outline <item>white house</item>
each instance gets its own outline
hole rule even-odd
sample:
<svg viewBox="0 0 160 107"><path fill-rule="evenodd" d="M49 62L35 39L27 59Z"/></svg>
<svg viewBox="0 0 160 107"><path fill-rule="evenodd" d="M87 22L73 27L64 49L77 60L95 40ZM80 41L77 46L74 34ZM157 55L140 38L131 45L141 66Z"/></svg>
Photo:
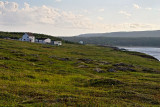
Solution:
<svg viewBox="0 0 160 107"><path fill-rule="evenodd" d="M84 42L83 41L79 41L80 44L84 44Z"/></svg>
<svg viewBox="0 0 160 107"><path fill-rule="evenodd" d="M49 38L45 39L36 39L36 42L39 43L50 44L51 43L51 39Z"/></svg>
<svg viewBox="0 0 160 107"><path fill-rule="evenodd" d="M44 40L44 43L51 43L51 39L49 38L48 38Z"/></svg>
<svg viewBox="0 0 160 107"><path fill-rule="evenodd" d="M61 46L62 45L62 41L51 41L51 39L49 38L45 39L41 38L43 39L36 39L35 36L34 36L30 33L26 33L22 36L23 37L18 40L23 41L33 42L47 44L52 44L57 46Z"/></svg>
<svg viewBox="0 0 160 107"><path fill-rule="evenodd" d="M35 36L34 36L30 33L25 33L20 40L22 41L35 42Z"/></svg>
<svg viewBox="0 0 160 107"><path fill-rule="evenodd" d="M54 45L61 46L62 45L62 41L54 41Z"/></svg>

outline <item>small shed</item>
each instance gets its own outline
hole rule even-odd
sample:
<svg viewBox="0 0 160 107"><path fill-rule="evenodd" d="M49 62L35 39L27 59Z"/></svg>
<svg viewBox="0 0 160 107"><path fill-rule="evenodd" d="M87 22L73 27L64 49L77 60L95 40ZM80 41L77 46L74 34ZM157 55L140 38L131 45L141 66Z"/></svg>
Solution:
<svg viewBox="0 0 160 107"><path fill-rule="evenodd" d="M51 43L51 39L49 38L48 38L44 40L44 43L46 43L50 44Z"/></svg>
<svg viewBox="0 0 160 107"><path fill-rule="evenodd" d="M51 43L51 39L49 38L45 39L36 39L36 42L39 43L50 44Z"/></svg>
<svg viewBox="0 0 160 107"><path fill-rule="evenodd" d="M54 41L54 45L61 46L62 45L62 41Z"/></svg>
<svg viewBox="0 0 160 107"><path fill-rule="evenodd" d="M84 44L84 42L83 41L79 41L80 44Z"/></svg>

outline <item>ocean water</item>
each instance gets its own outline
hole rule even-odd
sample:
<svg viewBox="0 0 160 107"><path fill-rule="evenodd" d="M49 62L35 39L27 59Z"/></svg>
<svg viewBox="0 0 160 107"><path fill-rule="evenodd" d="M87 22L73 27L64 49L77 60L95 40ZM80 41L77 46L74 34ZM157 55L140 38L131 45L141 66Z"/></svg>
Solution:
<svg viewBox="0 0 160 107"><path fill-rule="evenodd" d="M118 48L123 48L128 50L129 51L134 51L138 52L145 53L152 56L156 58L160 61L160 48L150 47L120 47Z"/></svg>

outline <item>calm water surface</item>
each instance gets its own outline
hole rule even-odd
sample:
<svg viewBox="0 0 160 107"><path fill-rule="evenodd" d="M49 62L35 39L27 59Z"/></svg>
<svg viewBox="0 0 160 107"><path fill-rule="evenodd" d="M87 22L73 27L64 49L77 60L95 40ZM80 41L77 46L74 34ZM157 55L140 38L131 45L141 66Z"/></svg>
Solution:
<svg viewBox="0 0 160 107"><path fill-rule="evenodd" d="M152 56L156 58L160 61L160 48L148 47L119 47L122 48L127 49L129 51L135 51L143 53L145 53Z"/></svg>

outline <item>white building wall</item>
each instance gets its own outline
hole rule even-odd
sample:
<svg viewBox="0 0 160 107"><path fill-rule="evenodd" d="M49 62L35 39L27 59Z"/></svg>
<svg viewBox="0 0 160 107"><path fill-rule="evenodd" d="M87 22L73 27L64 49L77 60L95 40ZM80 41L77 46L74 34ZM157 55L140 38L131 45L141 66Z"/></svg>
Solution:
<svg viewBox="0 0 160 107"><path fill-rule="evenodd" d="M22 41L29 41L29 36L25 33L22 37Z"/></svg>
<svg viewBox="0 0 160 107"><path fill-rule="evenodd" d="M51 43L51 39L48 38L43 41L46 43Z"/></svg>
<svg viewBox="0 0 160 107"><path fill-rule="evenodd" d="M35 37L33 36L29 36L26 32L22 37L22 41L35 42Z"/></svg>
<svg viewBox="0 0 160 107"><path fill-rule="evenodd" d="M33 36L29 36L30 43L31 42L35 42L35 37Z"/></svg>
<svg viewBox="0 0 160 107"><path fill-rule="evenodd" d="M58 46L62 45L62 41L54 41L54 45L58 45Z"/></svg>
<svg viewBox="0 0 160 107"><path fill-rule="evenodd" d="M84 44L84 42L83 41L79 41L80 44Z"/></svg>

